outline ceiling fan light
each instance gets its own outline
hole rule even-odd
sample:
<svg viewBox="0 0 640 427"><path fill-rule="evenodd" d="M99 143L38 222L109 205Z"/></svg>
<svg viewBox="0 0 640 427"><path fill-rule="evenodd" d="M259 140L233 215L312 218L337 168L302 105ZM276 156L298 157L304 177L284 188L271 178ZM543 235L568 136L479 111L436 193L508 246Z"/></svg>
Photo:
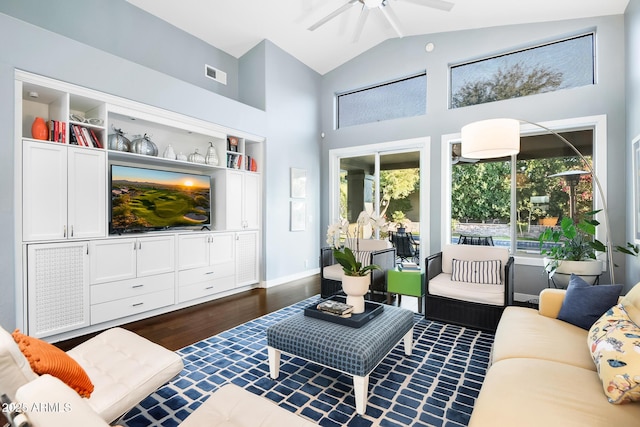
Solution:
<svg viewBox="0 0 640 427"><path fill-rule="evenodd" d="M364 5L368 8L377 8L381 6L383 2L383 0L363 0Z"/></svg>

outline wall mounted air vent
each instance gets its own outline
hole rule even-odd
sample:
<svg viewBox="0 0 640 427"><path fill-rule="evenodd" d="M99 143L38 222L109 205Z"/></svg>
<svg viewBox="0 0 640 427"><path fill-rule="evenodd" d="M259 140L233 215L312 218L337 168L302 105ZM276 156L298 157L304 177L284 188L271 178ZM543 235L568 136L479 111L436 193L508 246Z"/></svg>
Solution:
<svg viewBox="0 0 640 427"><path fill-rule="evenodd" d="M224 72L209 65L205 64L205 76L225 85L227 84L227 73Z"/></svg>

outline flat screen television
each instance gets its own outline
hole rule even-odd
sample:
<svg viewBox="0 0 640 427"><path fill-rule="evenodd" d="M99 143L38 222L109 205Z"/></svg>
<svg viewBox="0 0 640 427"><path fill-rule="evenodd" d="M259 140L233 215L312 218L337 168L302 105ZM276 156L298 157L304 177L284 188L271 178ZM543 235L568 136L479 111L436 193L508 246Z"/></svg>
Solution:
<svg viewBox="0 0 640 427"><path fill-rule="evenodd" d="M111 191L111 201L110 230L111 234L179 228L211 226L211 178L205 175L120 165L111 165L110 177Z"/></svg>

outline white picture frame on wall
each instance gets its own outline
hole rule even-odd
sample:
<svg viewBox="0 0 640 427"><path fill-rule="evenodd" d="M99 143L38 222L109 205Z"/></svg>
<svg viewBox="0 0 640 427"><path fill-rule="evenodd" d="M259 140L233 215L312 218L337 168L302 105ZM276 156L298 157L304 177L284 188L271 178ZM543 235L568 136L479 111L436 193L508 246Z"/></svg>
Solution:
<svg viewBox="0 0 640 427"><path fill-rule="evenodd" d="M295 200L290 202L290 231L304 231L306 228L306 202L303 200Z"/></svg>
<svg viewBox="0 0 640 427"><path fill-rule="evenodd" d="M306 198L306 170L297 168L291 168L290 173L290 198Z"/></svg>

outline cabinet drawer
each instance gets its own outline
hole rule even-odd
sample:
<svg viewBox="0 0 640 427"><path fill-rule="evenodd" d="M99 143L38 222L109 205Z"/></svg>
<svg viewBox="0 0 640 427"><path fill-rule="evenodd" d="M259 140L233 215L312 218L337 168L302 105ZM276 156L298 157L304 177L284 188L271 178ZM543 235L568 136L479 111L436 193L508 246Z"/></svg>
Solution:
<svg viewBox="0 0 640 427"><path fill-rule="evenodd" d="M193 284L186 286L180 286L178 289L178 301L179 303L214 294L235 288L235 278L232 276L222 278Z"/></svg>
<svg viewBox="0 0 640 427"><path fill-rule="evenodd" d="M91 304L97 304L147 294L158 291L166 290L174 288L174 272L160 275L143 277L95 285L92 285L90 290Z"/></svg>
<svg viewBox="0 0 640 427"><path fill-rule="evenodd" d="M235 270L234 263L227 264L215 265L193 269L180 271L178 273L178 283L180 287L219 278L225 277L234 276Z"/></svg>
<svg viewBox="0 0 640 427"><path fill-rule="evenodd" d="M174 289L171 289L117 300L91 306L91 323L92 325L136 314L174 304Z"/></svg>

